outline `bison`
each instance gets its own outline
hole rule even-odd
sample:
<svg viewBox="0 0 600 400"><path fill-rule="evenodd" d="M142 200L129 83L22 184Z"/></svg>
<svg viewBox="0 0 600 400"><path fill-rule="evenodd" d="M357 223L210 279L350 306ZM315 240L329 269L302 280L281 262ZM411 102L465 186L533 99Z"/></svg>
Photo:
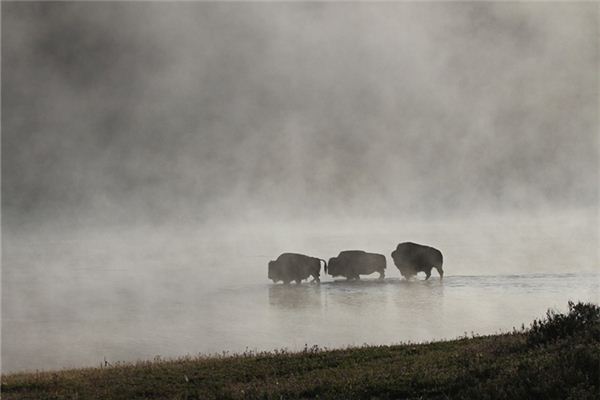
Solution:
<svg viewBox="0 0 600 400"><path fill-rule="evenodd" d="M303 280L313 276L313 281L320 282L320 278L321 260L325 264L324 269L327 273L327 264L325 260L300 254L290 253L282 253L276 260L268 262L268 278L274 282L283 281L284 284L289 284L292 280L299 284Z"/></svg>
<svg viewBox="0 0 600 400"><path fill-rule="evenodd" d="M443 261L443 257L441 252L435 248L410 242L399 243L396 249L391 254L395 264L404 278L409 279L414 276L419 272L425 272L427 280L431 275L432 268L436 268L442 280L444 272L442 268Z"/></svg>
<svg viewBox="0 0 600 400"><path fill-rule="evenodd" d="M328 266L329 275L335 276L343 276L349 279L360 279L360 274L367 275L377 271L380 274L379 279L383 279L385 275L386 259L384 255L372 253L368 253L360 250L341 251L338 256L329 259Z"/></svg>

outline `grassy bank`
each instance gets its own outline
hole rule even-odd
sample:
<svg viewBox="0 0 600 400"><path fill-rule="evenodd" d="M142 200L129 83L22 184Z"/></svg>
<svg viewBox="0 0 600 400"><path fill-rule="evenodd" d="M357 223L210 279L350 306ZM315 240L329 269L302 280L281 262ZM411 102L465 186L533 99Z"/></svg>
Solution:
<svg viewBox="0 0 600 400"><path fill-rule="evenodd" d="M184 359L175 361L149 362L103 368L6 375L2 377L2 399L13 399L256 399L320 398L337 399L444 399L448 398L491 399L598 399L600 394L600 310L595 304L571 304L568 314L549 313L545 319L534 322L528 330L507 334L414 345L381 346L325 351L313 348L300 353L274 352L219 358Z"/></svg>

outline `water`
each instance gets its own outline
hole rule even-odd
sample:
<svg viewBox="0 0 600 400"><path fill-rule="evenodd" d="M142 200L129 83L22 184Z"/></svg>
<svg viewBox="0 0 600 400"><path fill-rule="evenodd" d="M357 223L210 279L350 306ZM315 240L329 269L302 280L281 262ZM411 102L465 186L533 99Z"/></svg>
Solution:
<svg viewBox="0 0 600 400"><path fill-rule="evenodd" d="M445 276L442 282L434 271L430 280L404 281L388 256L393 245L389 232L359 233L350 232L334 235L235 235L219 233L212 237L204 232L169 235L146 232L126 232L65 238L27 240L22 237L4 245L2 287L2 372L89 366L99 366L105 359L112 362L213 353L280 349L300 350L306 345L332 348L366 344L385 344L455 338L466 333L489 334L508 331L543 315L549 307L565 311L568 300L599 301L600 284L595 249L583 247L579 237L570 243L559 235L521 232L512 241L488 231L486 237L502 245L502 251L494 253L492 244L482 241L476 246L466 243L476 237L470 233L448 234L439 228L434 243L445 252ZM275 285L266 280L266 263L284 250L292 249L324 257L332 256L330 248L362 248L387 254L388 268L385 281L377 281L376 274L356 283L325 278L321 284ZM419 229L409 237L419 240Z"/></svg>

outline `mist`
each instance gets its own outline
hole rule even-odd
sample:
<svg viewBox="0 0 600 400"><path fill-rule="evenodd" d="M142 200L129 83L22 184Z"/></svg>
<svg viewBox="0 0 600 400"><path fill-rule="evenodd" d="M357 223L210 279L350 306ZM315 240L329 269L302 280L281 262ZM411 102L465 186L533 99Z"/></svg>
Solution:
<svg viewBox="0 0 600 400"><path fill-rule="evenodd" d="M160 316L170 315L179 303L190 314L179 312L176 326L207 328L191 316L197 311L210 323L236 312L227 304L199 310L198 298L235 285L249 285L257 296L248 301L267 327L280 329L278 339L257 339L256 347L283 346L294 325L278 325L267 312L274 305L288 311L290 302L269 286L267 304L255 299L267 296L266 263L286 250L328 258L345 249L359 248L387 255L389 276L400 276L388 255L401 240L432 244L444 251L447 275L488 275L540 273L590 273L598 283L599 249L599 4L590 3L415 3L2 2L2 348L8 369L33 368L17 354L43 353L35 343L62 345L61 321L118 321L125 332L145 332L154 306ZM87 364L104 354L104 326L95 330L79 332L95 345L82 345L84 360L66 355L63 365L50 353L39 367ZM203 331L209 337L230 337L207 347L195 347L188 339L172 338L169 354L243 347L242 339ZM451 328L414 325L413 340L423 331L427 340L471 330L445 319ZM340 293L328 289L313 296L302 292L299 299L319 310L327 297L333 305ZM517 316L527 319L559 298L545 295ZM503 313L481 327L488 332L519 323ZM119 344L110 354L116 358L151 357L152 350L127 353ZM38 321L53 321L57 334L46 337ZM402 302L390 294L379 296L390 311ZM478 314L478 301L460 303L467 316ZM584 286L575 296L597 299L596 288ZM456 292L436 288L436 300ZM21 323L33 332L23 339ZM315 325L308 338L322 334ZM499 309L491 298L487 309Z"/></svg>
<svg viewBox="0 0 600 400"><path fill-rule="evenodd" d="M598 208L598 47L598 19L595 4L385 4L49 3L6 3L3 7L3 222L16 227L57 221L95 226L116 224L231 222L277 218L279 223L292 219L426 217L518 210Z"/></svg>

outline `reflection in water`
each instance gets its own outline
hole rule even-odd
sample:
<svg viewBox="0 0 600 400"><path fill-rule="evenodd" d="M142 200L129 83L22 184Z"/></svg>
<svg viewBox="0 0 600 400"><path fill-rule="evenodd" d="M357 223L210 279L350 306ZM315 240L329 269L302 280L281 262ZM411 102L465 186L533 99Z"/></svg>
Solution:
<svg viewBox="0 0 600 400"><path fill-rule="evenodd" d="M2 357L4 371L58 368L96 365L106 357L108 361L150 359L159 354L165 358L189 354L284 348L299 350L305 346L344 347L349 345L382 344L452 338L471 332L486 334L509 330L543 315L548 307L565 308L568 299L598 301L598 274L554 274L475 276L446 276L442 282L438 279L406 281L394 278L353 281L328 281L317 284L290 285L255 283L235 283L235 279L213 286L200 286L199 280L187 279L187 271L183 270L152 285L147 279L150 274L136 276L126 271L115 271L103 275L112 279L98 280L99 273L91 271L73 277L77 283L66 296L47 296L42 303L24 297L17 304L12 297L3 302ZM15 287L31 287L32 280L20 281L17 276L8 276ZM52 276L48 275L36 282L45 285L57 285Z"/></svg>
<svg viewBox="0 0 600 400"><path fill-rule="evenodd" d="M388 290L386 289L387 281L371 280L349 281L340 280L332 282L330 285L324 284L327 288L327 301L330 310L335 309L352 311L357 314L372 308L370 312L377 312L385 304Z"/></svg>
<svg viewBox="0 0 600 400"><path fill-rule="evenodd" d="M365 280L357 282L338 281L326 286L326 294L329 316L328 320L333 330L342 334L349 344L358 345L364 343L386 343L410 340L415 341L426 340L444 335L443 318L443 283L438 280L422 281L409 281L394 279L386 279L385 281L373 280Z"/></svg>
<svg viewBox="0 0 600 400"><path fill-rule="evenodd" d="M400 288L397 293L392 299L396 302L396 306L410 309L412 310L425 312L432 309L439 310L443 305L443 299L445 282L437 279L432 279L424 281L399 281Z"/></svg>
<svg viewBox="0 0 600 400"><path fill-rule="evenodd" d="M471 332L486 334L508 330L544 315L548 307L564 310L569 299L599 302L599 284L596 225L585 216L574 220L570 214L564 219L517 221L520 227L506 236L507 220L449 221L437 224L395 224L390 221L358 230L352 225L323 233L313 226L276 232L270 228L247 231L228 230L217 234L203 230L126 230L121 233L91 232L81 237L61 236L3 237L2 266L2 371L60 368L98 365L103 359L127 361L226 351L265 350L279 348L302 349L305 344L332 347L452 338ZM385 282L370 276L360 281L334 281L323 273L321 285L273 285L267 279L267 263L275 255L290 248L327 258L344 248L365 248L388 255L388 267ZM403 281L388 254L404 237L443 249L446 274L442 282L435 275L428 280Z"/></svg>
<svg viewBox="0 0 600 400"><path fill-rule="evenodd" d="M279 307L283 309L291 309L295 310L304 309L316 309L320 308L322 304L321 299L321 285L316 284L286 285L279 284L275 285L269 286L269 304L275 307Z"/></svg>
<svg viewBox="0 0 600 400"><path fill-rule="evenodd" d="M296 310L321 308L324 304L330 309L351 309L357 313L360 309L373 307L375 311L379 309L389 308L392 303L398 307L424 311L433 307L437 308L441 307L444 287L443 282L439 280L417 281L418 280L409 281L396 279L378 280L362 280L357 281L339 280L317 284L288 285L276 284L269 286L269 302L271 306Z"/></svg>

